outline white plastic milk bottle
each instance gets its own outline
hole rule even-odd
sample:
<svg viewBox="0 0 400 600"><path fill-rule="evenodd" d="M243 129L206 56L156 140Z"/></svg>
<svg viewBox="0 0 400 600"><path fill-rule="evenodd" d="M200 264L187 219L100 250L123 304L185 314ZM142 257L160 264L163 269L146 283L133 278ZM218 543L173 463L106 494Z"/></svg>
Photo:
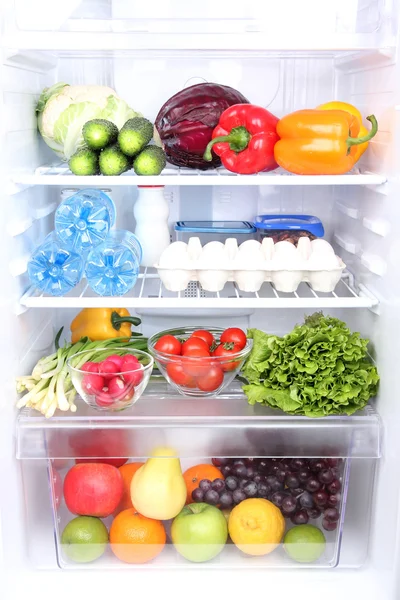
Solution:
<svg viewBox="0 0 400 600"><path fill-rule="evenodd" d="M135 234L138 238L141 244L143 253L141 265L145 267L151 267L157 263L162 253L170 243L170 234L168 226L169 207L164 195L164 186L138 186L139 191L139 195L134 207L134 213L136 224Z"/></svg>

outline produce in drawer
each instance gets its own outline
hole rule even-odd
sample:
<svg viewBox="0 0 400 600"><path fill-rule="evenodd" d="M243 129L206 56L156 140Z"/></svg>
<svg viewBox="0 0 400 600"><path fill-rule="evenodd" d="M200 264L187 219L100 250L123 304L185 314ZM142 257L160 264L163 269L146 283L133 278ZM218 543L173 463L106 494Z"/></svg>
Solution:
<svg viewBox="0 0 400 600"><path fill-rule="evenodd" d="M169 162L177 166L202 169L203 170L219 166L221 161L215 155L211 162L204 161L203 156L207 145L223 111L232 105L249 102L240 92L233 88L215 83L201 83L186 88L173 95L161 108L155 120L155 124L163 144Z"/></svg>
<svg viewBox="0 0 400 600"><path fill-rule="evenodd" d="M181 510L185 504L187 495L186 485L182 474L180 461L173 449L167 447L154 450L151 456L141 468L135 473L131 483L131 502L138 512L149 518L167 520L175 517Z"/></svg>
<svg viewBox="0 0 400 600"><path fill-rule="evenodd" d="M119 467L120 472L123 480L123 485L124 487L122 496L121 501L116 510L116 514L124 510L133 508L131 497L131 486L132 480L137 470L143 466L144 462L132 462L134 463L125 464Z"/></svg>
<svg viewBox="0 0 400 600"><path fill-rule="evenodd" d="M326 540L322 531L313 525L299 525L289 530L286 534L283 541L285 550L290 557L297 562L302 563L312 563L319 559L325 550Z"/></svg>
<svg viewBox="0 0 400 600"><path fill-rule="evenodd" d="M237 104L223 111L217 126L212 133L212 139L208 144L203 157L205 161L212 162L212 150L219 156L224 167L230 171L241 174L255 174L261 172L273 170L278 166L274 156L274 147L279 138L276 130L278 118L263 107L247 104Z"/></svg>
<svg viewBox="0 0 400 600"><path fill-rule="evenodd" d="M172 541L177 551L186 559L193 562L204 562L215 558L223 549L227 541L228 535L228 527L225 517L219 509L206 503L193 503L184 507L180 513L174 520L171 527L171 535Z"/></svg>
<svg viewBox="0 0 400 600"><path fill-rule="evenodd" d="M201 482L203 482L203 486L199 489L204 490L204 495L209 491L216 491L220 485L224 478L220 470L215 466L211 464L201 464L188 468L183 474L187 490L186 504L189 504L193 502L203 501L204 498L207 503L208 499L203 496L200 500L192 497L192 492L197 489ZM208 502L211 504L216 504L219 502ZM213 484L214 480L218 483ZM217 495L217 501L218 499L218 493Z"/></svg>
<svg viewBox="0 0 400 600"><path fill-rule="evenodd" d="M61 538L61 544L63 552L72 562L83 563L92 562L102 556L106 549L109 538L107 529L102 521L98 518L90 516L78 516L69 522L63 530Z"/></svg>
<svg viewBox="0 0 400 600"><path fill-rule="evenodd" d="M376 134L378 130L378 124L374 114L367 117L372 127L366 136L360 135L360 124L356 117L347 112L340 110L316 110L308 109L294 112L284 117L278 122L277 130L280 140L275 144L274 151L275 160L282 167L288 171L300 175L333 175L344 174L351 170L359 156L357 156L357 145L363 144L370 141Z"/></svg>
<svg viewBox="0 0 400 600"><path fill-rule="evenodd" d="M253 498L244 500L231 511L228 522L229 534L232 540L239 549L246 554L254 556L262 556L270 553L277 548L283 537L285 529L285 520L279 508L268 500L260 498Z"/></svg>
<svg viewBox="0 0 400 600"><path fill-rule="evenodd" d="M46 144L63 160L69 160L74 153L84 145L84 140L82 132L85 123L93 119L105 119L111 121L120 129L128 119L141 115L128 106L126 102L117 96L116 92L109 87L96 85L70 85L63 83L57 83L49 88L45 88L40 97L36 109L39 130Z"/></svg>
<svg viewBox="0 0 400 600"><path fill-rule="evenodd" d="M166 538L166 534L164 526L160 520L151 519L140 514L133 508L122 511L119 513L112 523L110 530L110 541L111 549L117 558L125 562L132 564L143 564L153 559L158 556L165 546Z"/></svg>
<svg viewBox="0 0 400 600"><path fill-rule="evenodd" d="M279 409L290 414L303 414L309 417L322 417L326 415L343 414L350 415L365 406L370 398L377 393L379 378L377 371L368 354L368 340L361 338L359 333L352 333L343 321L318 313L305 318L304 324L296 326L293 331L282 337L268 334L256 329L249 329L248 336L254 340L253 348L243 370L244 375L250 383L243 387L250 404L260 403Z"/></svg>

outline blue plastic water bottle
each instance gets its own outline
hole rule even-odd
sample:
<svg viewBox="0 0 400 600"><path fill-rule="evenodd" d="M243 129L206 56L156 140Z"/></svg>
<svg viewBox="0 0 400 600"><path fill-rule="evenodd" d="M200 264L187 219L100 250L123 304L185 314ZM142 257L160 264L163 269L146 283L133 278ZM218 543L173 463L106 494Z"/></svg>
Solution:
<svg viewBox="0 0 400 600"><path fill-rule="evenodd" d="M60 239L65 247L71 249L80 254L86 255L91 249L104 241L115 221L116 211L114 203L110 197L99 189L85 189L78 192L62 201L55 213L55 229Z"/></svg>
<svg viewBox="0 0 400 600"><path fill-rule="evenodd" d="M135 284L138 276L140 263L142 259L142 249L139 240L133 233L123 230L115 230L110 232L106 239L103 243L92 249L87 258L85 272L90 287L98 294L102 296L121 296L128 292Z"/></svg>
<svg viewBox="0 0 400 600"><path fill-rule="evenodd" d="M48 294L55 296L63 296L78 284L82 277L84 269L84 258L80 255L72 250L65 248L54 230L34 252L28 264L28 272L31 283L37 288Z"/></svg>

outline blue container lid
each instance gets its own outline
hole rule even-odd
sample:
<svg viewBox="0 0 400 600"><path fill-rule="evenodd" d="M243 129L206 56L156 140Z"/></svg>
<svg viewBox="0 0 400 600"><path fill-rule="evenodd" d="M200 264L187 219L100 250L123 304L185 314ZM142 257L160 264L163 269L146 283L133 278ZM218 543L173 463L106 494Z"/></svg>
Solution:
<svg viewBox="0 0 400 600"><path fill-rule="evenodd" d="M317 217L310 215L292 214L292 215L273 214L269 215L260 215L256 217L255 226L258 230L304 230L309 232L318 237L323 237L324 233L324 228L322 222Z"/></svg>
<svg viewBox="0 0 400 600"><path fill-rule="evenodd" d="M213 233L232 234L236 235L256 233L256 229L252 223L243 221L180 221L175 224L175 231L179 231L191 233Z"/></svg>

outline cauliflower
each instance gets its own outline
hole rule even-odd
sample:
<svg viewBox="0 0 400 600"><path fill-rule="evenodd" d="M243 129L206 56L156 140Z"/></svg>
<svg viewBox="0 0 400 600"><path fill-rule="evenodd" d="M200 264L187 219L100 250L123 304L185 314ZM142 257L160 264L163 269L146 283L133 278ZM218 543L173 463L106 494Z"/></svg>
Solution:
<svg viewBox="0 0 400 600"><path fill-rule="evenodd" d="M51 87L44 89L39 99L36 111L38 115L38 128L45 142L62 160L67 160L80 148L84 145L82 134L82 127L88 121L95 118L107 119L115 123L116 127L121 128L128 119L142 115L134 111L119 97L113 89L105 86L92 85L82 86L78 85L72 86L62 83L58 83Z"/></svg>

